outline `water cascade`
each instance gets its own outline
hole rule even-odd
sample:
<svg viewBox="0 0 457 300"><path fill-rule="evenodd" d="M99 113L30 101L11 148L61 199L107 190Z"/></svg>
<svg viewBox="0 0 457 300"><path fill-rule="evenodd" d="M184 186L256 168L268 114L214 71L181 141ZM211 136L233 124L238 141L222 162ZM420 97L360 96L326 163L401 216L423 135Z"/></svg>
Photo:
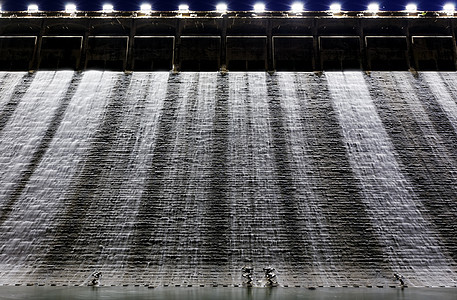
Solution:
<svg viewBox="0 0 457 300"><path fill-rule="evenodd" d="M198 286L242 284L241 268L247 264L253 267L253 285L261 285L265 267L274 267L281 286L385 286L395 284L392 273L402 273L411 286L456 286L457 241L455 236L457 161L457 140L455 100L457 77L452 73L425 73L415 77L409 72L377 72L367 75L360 72L292 73L237 72L222 74L216 72L150 73L40 71L34 74L0 72L0 284L88 285L94 272L103 272L102 285Z"/></svg>

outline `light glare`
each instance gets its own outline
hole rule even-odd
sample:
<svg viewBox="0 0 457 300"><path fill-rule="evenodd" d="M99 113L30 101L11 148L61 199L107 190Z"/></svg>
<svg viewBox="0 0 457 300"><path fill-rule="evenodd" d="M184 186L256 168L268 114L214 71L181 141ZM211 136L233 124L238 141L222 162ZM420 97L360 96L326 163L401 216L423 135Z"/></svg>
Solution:
<svg viewBox="0 0 457 300"><path fill-rule="evenodd" d="M111 13L115 10L114 9L113 5L109 4L104 4L102 8L102 11L105 13Z"/></svg>
<svg viewBox="0 0 457 300"><path fill-rule="evenodd" d="M228 8L227 4L223 3L220 3L216 5L216 11L219 12L223 13L227 11L228 9Z"/></svg>
<svg viewBox="0 0 457 300"><path fill-rule="evenodd" d="M34 4L30 4L29 6L28 4L28 8L27 10L29 13L38 12L39 8L38 10L38 5Z"/></svg>
<svg viewBox="0 0 457 300"><path fill-rule="evenodd" d="M152 10L152 8L151 4L145 3L143 4L141 4L140 9L141 12L145 14L149 14Z"/></svg>
<svg viewBox="0 0 457 300"><path fill-rule="evenodd" d="M340 13L341 11L341 4L339 3L334 3L330 5L330 11L333 13Z"/></svg>
<svg viewBox="0 0 457 300"><path fill-rule="evenodd" d="M446 3L443 7L443 11L447 13L449 15L453 15L455 11L455 5L452 3Z"/></svg>
<svg viewBox="0 0 457 300"><path fill-rule="evenodd" d="M265 10L265 4L263 3L256 3L253 7L254 12L260 13L258 12L264 12Z"/></svg>
<svg viewBox="0 0 457 300"><path fill-rule="evenodd" d="M182 12L186 12L189 11L189 5L185 4L182 4L178 6L178 10Z"/></svg>
<svg viewBox="0 0 457 300"><path fill-rule="evenodd" d="M77 9L75 4L70 4L72 3L68 4L65 7L65 12L68 13L75 13Z"/></svg>
<svg viewBox="0 0 457 300"><path fill-rule="evenodd" d="M405 8L406 11L409 12L413 13L417 12L417 5L413 3L409 3L411 4L407 4Z"/></svg>
<svg viewBox="0 0 457 300"><path fill-rule="evenodd" d="M295 13L299 13L304 11L304 4L300 2L296 2L291 5L291 11Z"/></svg>
<svg viewBox="0 0 457 300"><path fill-rule="evenodd" d="M379 12L379 4L377 3L372 3L370 5L369 3L367 10L369 11L367 12L375 13Z"/></svg>

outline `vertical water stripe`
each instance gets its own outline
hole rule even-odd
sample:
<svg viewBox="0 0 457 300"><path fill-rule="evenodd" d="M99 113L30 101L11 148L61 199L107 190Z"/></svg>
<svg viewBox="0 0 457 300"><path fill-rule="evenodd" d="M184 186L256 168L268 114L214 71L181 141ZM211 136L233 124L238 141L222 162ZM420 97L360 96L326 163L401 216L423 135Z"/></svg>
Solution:
<svg viewBox="0 0 457 300"><path fill-rule="evenodd" d="M6 246L1 254L0 263L2 272L10 273L22 268L21 275L25 275L27 269L35 270L43 260L46 253L53 244L53 231L62 214L66 208L62 201L66 196L75 174L79 171L78 166L90 143L91 138L100 121L101 114L106 103L108 94L114 83L113 74L98 72L85 72L74 96L68 106L60 126L41 161L24 190L24 194L20 197L15 206L10 217L3 226L1 238L2 244ZM60 87L56 86L51 90L49 86L45 86L50 94L58 95L62 92ZM61 73L45 72L39 72L48 75ZM43 120L44 116L38 118Z"/></svg>
<svg viewBox="0 0 457 300"><path fill-rule="evenodd" d="M446 249L455 258L457 254L457 242L455 234L455 226L453 218L457 211L457 204L454 200L457 196L457 188L454 183L457 179L457 166L454 153L436 129L431 119L424 106L428 106L429 102L433 101L430 96L425 99L419 99L424 96L413 86L419 81L408 72L396 73L374 72L367 79L370 84L370 91L380 117L396 151L397 156L401 163L403 170L423 204L424 211L441 235L441 240L444 244Z"/></svg>
<svg viewBox="0 0 457 300"><path fill-rule="evenodd" d="M13 193L16 185L21 178L21 174L25 171L29 162L37 150L41 140L53 118L55 110L59 107L59 98L65 93L73 75L73 72L39 72L35 77L30 87L3 130L3 134L0 143L0 204L5 207Z"/></svg>
<svg viewBox="0 0 457 300"><path fill-rule="evenodd" d="M28 76L27 73L19 72L0 72L0 111L4 110L6 105L13 95L17 85L20 84L24 76Z"/></svg>
<svg viewBox="0 0 457 300"><path fill-rule="evenodd" d="M449 282L450 278L445 275L449 268L449 262L442 253L438 241L430 223L422 217L420 205L409 183L400 171L400 167L394 156L394 149L379 117L361 72L326 73L328 79L334 105L338 114L352 168L361 183L362 192L378 232L378 237L382 240L394 271L409 272L415 276L416 283L421 284L443 281Z"/></svg>
<svg viewBox="0 0 457 300"><path fill-rule="evenodd" d="M457 83L455 76L451 75L451 79L450 77L443 74L436 72L425 72L420 74L422 76L429 87L435 98L443 110L446 114L454 129L454 133L457 134L457 102L455 98L457 94L451 94L448 85L455 90L456 89L452 87ZM443 80L445 76L448 80Z"/></svg>
<svg viewBox="0 0 457 300"><path fill-rule="evenodd" d="M143 73L133 73L126 98L130 100L118 134L119 140L113 147L113 158L121 159L121 164L113 168L108 176L111 180L106 182L100 190L102 196L111 206L106 217L108 226L98 220L94 214L92 220L99 223L99 236L104 236L104 246L98 263L99 269L104 270L104 279L109 280L114 284L121 284L132 279L135 275L128 267L129 253L132 246L131 238L140 200L144 189L147 172L147 167L150 163L151 153L156 135L157 123L159 118L167 88L169 73L165 72ZM113 192L111 189L113 183L116 188ZM98 210L94 206L94 212Z"/></svg>

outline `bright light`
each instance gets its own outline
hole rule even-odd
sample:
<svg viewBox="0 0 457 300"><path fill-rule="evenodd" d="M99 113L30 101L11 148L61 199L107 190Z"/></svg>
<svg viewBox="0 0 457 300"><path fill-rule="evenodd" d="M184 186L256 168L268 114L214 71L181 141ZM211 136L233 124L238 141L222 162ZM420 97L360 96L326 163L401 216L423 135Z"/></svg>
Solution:
<svg viewBox="0 0 457 300"><path fill-rule="evenodd" d="M300 2L294 2L291 6L291 11L295 13L299 13L304 11L304 4Z"/></svg>
<svg viewBox="0 0 457 300"><path fill-rule="evenodd" d="M140 5L140 11L145 14L149 14L152 10L152 8L151 4L145 3Z"/></svg>
<svg viewBox="0 0 457 300"><path fill-rule="evenodd" d="M413 3L409 3L411 4L407 4L405 8L405 11L412 13L418 12L417 11L417 5Z"/></svg>
<svg viewBox="0 0 457 300"><path fill-rule="evenodd" d="M377 3L372 3L368 5L367 10L368 12L375 13L379 12L379 4Z"/></svg>
<svg viewBox="0 0 457 300"><path fill-rule="evenodd" d="M264 12L265 10L265 4L263 3L258 3L254 4L253 8L254 12L261 13L259 12Z"/></svg>
<svg viewBox="0 0 457 300"><path fill-rule="evenodd" d="M105 13L111 13L115 10L114 9L113 5L109 4L104 4L102 7L102 11Z"/></svg>
<svg viewBox="0 0 457 300"><path fill-rule="evenodd" d="M38 5L34 4L32 4L28 6L27 12L31 13L38 12L39 8L38 10Z"/></svg>
<svg viewBox="0 0 457 300"><path fill-rule="evenodd" d="M330 5L330 11L333 13L340 13L341 11L341 4L339 3L334 3Z"/></svg>
<svg viewBox="0 0 457 300"><path fill-rule="evenodd" d="M75 4L67 4L65 7L65 12L68 13L75 13L77 9Z"/></svg>
<svg viewBox="0 0 457 300"><path fill-rule="evenodd" d="M443 11L447 13L449 15L453 15L455 12L455 5L452 3L446 3L443 7Z"/></svg>
<svg viewBox="0 0 457 300"><path fill-rule="evenodd" d="M182 4L178 6L178 10L182 12L186 12L189 11L189 5L185 4Z"/></svg>
<svg viewBox="0 0 457 300"><path fill-rule="evenodd" d="M228 9L228 8L227 4L224 3L220 3L216 5L216 11L222 13L226 12Z"/></svg>

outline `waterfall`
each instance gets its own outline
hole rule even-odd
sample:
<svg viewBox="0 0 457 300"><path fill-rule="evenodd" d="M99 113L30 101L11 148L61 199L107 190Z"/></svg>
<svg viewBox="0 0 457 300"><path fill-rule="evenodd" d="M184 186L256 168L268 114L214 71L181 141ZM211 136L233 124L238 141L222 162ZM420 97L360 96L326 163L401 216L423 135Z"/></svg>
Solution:
<svg viewBox="0 0 457 300"><path fill-rule="evenodd" d="M379 237L383 242L387 256L391 262L393 271L401 273L410 269L417 274L420 285L430 281L436 285L442 280L443 269L447 272L450 262L442 252L439 242L436 238L437 234L430 222L421 215L422 210L420 202L411 185L401 171L395 156L393 146L379 117L363 76L361 72L347 72L343 73L327 73L335 109L338 113L349 157L354 171L360 182L364 197Z"/></svg>
<svg viewBox="0 0 457 300"><path fill-rule="evenodd" d="M102 284L109 285L197 286L242 284L241 269L244 265L253 265L255 285L262 287L265 267L275 267L280 285L288 286L312 286L393 285L393 272L403 273L411 286L455 286L457 249L455 233L457 164L455 120L455 75L451 73L426 73L416 77L406 72L374 72L369 76L359 72L297 73L231 72L224 74L213 72L136 72L132 74L101 72L40 71L35 74L0 71L0 284L33 284L86 285L94 271L103 272Z"/></svg>

